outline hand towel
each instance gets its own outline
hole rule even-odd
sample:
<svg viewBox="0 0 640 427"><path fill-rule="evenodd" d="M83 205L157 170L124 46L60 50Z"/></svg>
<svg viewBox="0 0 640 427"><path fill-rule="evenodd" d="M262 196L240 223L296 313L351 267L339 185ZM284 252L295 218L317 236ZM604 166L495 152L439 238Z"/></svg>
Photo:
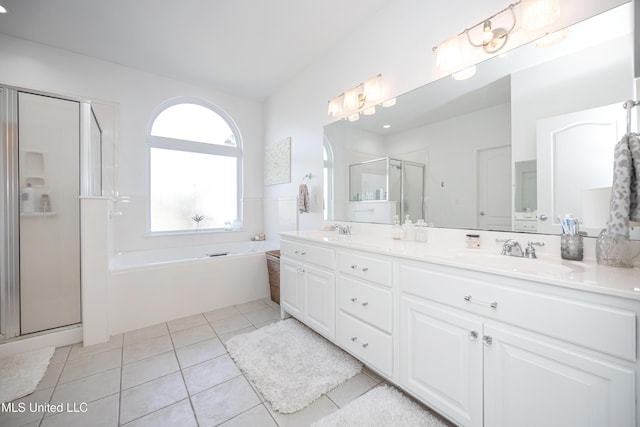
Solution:
<svg viewBox="0 0 640 427"><path fill-rule="evenodd" d="M613 180L609 214L606 229L606 235L613 238L629 240L629 221L640 221L640 138L638 134L628 133L616 145L614 155Z"/></svg>
<svg viewBox="0 0 640 427"><path fill-rule="evenodd" d="M308 188L306 184L300 184L299 187L298 204L298 208L300 213L309 213L309 192Z"/></svg>

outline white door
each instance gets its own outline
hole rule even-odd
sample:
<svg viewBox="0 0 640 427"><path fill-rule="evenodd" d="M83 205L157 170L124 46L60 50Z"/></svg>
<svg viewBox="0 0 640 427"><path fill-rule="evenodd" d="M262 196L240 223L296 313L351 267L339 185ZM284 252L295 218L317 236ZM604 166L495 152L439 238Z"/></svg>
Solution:
<svg viewBox="0 0 640 427"><path fill-rule="evenodd" d="M561 226L556 220L557 216L563 217L568 213L574 214L581 222L584 218L582 204L582 191L612 186L614 147L626 131L626 115L621 103L612 105L539 120L537 124L537 156L538 232L549 234L561 234ZM591 224L594 230L584 230L595 236L606 224ZM604 201L601 210L608 211L608 201Z"/></svg>
<svg viewBox="0 0 640 427"><path fill-rule="evenodd" d="M309 325L324 335L331 339L335 339L335 278L334 274L326 271L311 267L305 267L305 318Z"/></svg>
<svg viewBox="0 0 640 427"><path fill-rule="evenodd" d="M526 332L506 327L484 324L484 333L490 340L491 344L485 343L484 356L485 369L484 378L485 425L495 427L566 427L635 426L635 370L606 361L601 361L589 355L582 355L572 347L543 341Z"/></svg>
<svg viewBox="0 0 640 427"><path fill-rule="evenodd" d="M302 319L303 296L303 290L304 269L297 263L292 262L283 257L281 260L281 270L280 274L281 290L280 300L281 305L288 313L297 318Z"/></svg>
<svg viewBox="0 0 640 427"><path fill-rule="evenodd" d="M511 145L478 150L476 155L477 171L477 228L485 230L511 230L512 214L511 196L512 192L511 177Z"/></svg>
<svg viewBox="0 0 640 427"><path fill-rule="evenodd" d="M482 367L482 326L481 322L442 305L407 296L402 296L400 310L400 385L413 393L427 404L445 415L460 426L483 426Z"/></svg>

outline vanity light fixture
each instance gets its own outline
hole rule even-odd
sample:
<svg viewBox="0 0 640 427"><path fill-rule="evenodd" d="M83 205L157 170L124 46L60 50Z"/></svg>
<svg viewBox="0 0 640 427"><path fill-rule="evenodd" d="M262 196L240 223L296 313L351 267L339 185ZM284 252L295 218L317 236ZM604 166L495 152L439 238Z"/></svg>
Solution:
<svg viewBox="0 0 640 427"><path fill-rule="evenodd" d="M396 106L396 97L383 101L380 105L385 108L394 106L395 104Z"/></svg>
<svg viewBox="0 0 640 427"><path fill-rule="evenodd" d="M8 14L8 9L5 7L1 5L0 6L0 14Z"/></svg>
<svg viewBox="0 0 640 427"><path fill-rule="evenodd" d="M436 65L443 70L454 70L462 64L463 56L460 40L461 36L465 38L470 46L480 48L488 54L493 54L504 48L512 31L516 28L518 22L516 8L519 7L521 14L522 28L528 31L537 31L550 25L558 19L560 15L559 0L519 0L480 22L466 29L432 49L436 54Z"/></svg>
<svg viewBox="0 0 640 427"><path fill-rule="evenodd" d="M370 115L375 114L375 106L381 97L381 74L377 75L331 99L328 104L328 114L333 117L346 118L350 121L357 121L361 112L366 115Z"/></svg>
<svg viewBox="0 0 640 427"><path fill-rule="evenodd" d="M473 65L473 66L466 68L451 75L454 80L465 80L470 78L476 74L477 69L476 65Z"/></svg>

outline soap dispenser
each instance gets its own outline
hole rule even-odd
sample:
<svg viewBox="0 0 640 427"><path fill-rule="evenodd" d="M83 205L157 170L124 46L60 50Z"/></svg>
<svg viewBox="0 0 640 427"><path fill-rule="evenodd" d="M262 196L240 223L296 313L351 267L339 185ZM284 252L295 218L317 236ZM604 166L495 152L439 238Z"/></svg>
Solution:
<svg viewBox="0 0 640 427"><path fill-rule="evenodd" d="M405 217L405 221L403 225L402 226L402 236L403 240L412 241L414 241L416 237L416 232L415 227L411 220L410 221L410 216L408 213Z"/></svg>

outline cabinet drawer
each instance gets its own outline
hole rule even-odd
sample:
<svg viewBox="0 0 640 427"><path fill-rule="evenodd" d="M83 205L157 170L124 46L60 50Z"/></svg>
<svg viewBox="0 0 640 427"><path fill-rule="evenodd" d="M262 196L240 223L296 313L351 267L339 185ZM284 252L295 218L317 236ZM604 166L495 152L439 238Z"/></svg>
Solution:
<svg viewBox="0 0 640 427"><path fill-rule="evenodd" d="M333 269L335 268L334 257L334 250L322 247L284 240L281 240L281 256L285 256L291 258L315 264L326 268Z"/></svg>
<svg viewBox="0 0 640 427"><path fill-rule="evenodd" d="M370 256L347 252L338 252L338 270L343 273L347 274L385 286L392 287L392 266L391 261Z"/></svg>
<svg viewBox="0 0 640 427"><path fill-rule="evenodd" d="M392 350L393 348L391 335L382 332L363 322L340 311L339 310L337 320L337 343L356 357L375 369L390 377L392 376Z"/></svg>
<svg viewBox="0 0 640 427"><path fill-rule="evenodd" d="M337 282L337 305L339 309L344 311L387 332L391 333L392 329L392 309L393 299L390 290L372 285L350 278L346 276L340 275Z"/></svg>
<svg viewBox="0 0 640 427"><path fill-rule="evenodd" d="M436 301L493 319L514 325L571 343L632 361L636 360L636 322L635 313L613 307L606 306L534 291L507 287L439 271L433 271L413 265L401 265L399 271L401 291Z"/></svg>

